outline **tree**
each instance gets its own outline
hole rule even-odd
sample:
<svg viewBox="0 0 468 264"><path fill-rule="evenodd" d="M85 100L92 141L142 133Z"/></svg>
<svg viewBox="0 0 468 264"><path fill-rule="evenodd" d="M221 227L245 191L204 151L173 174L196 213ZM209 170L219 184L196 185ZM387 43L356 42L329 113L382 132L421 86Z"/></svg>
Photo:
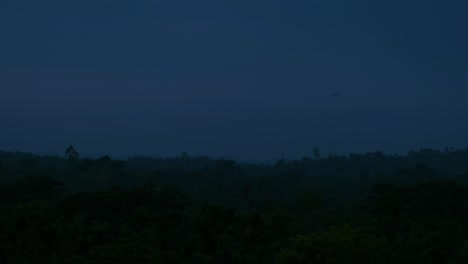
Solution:
<svg viewBox="0 0 468 264"><path fill-rule="evenodd" d="M314 159L316 159L316 160L321 158L320 151L317 147L314 147L313 150Z"/></svg>
<svg viewBox="0 0 468 264"><path fill-rule="evenodd" d="M79 154L76 150L73 145L70 145L65 151L65 158L67 158L69 160L76 160L78 159L80 155Z"/></svg>

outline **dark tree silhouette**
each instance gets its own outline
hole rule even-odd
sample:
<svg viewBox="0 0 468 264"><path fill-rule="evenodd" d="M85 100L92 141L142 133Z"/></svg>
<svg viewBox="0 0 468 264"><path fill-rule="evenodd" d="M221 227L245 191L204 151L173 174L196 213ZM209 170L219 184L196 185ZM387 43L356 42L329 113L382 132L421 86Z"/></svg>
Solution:
<svg viewBox="0 0 468 264"><path fill-rule="evenodd" d="M65 151L65 158L67 158L69 160L76 160L78 159L80 155L79 154L76 150L73 145L70 145Z"/></svg>

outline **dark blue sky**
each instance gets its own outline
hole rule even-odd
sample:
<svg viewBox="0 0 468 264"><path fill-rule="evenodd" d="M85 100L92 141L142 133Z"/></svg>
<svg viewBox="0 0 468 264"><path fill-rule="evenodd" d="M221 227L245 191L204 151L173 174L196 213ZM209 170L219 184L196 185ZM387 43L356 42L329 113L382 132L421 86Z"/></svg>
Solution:
<svg viewBox="0 0 468 264"><path fill-rule="evenodd" d="M468 66L467 1L355 0L315 1L311 0L161 1L86 0L78 1L48 0L3 0L0 5L0 149L62 154L68 144L74 144L79 151L86 154L133 155L174 155L184 152L256 160L276 159L283 153L292 159L311 154L315 145L326 154L381 150L390 153L425 147L468 147Z"/></svg>

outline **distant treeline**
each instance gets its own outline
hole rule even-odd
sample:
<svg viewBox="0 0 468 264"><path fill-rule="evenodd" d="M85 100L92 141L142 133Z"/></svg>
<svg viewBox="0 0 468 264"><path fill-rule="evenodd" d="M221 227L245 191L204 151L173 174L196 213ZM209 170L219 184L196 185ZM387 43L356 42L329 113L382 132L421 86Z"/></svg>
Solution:
<svg viewBox="0 0 468 264"><path fill-rule="evenodd" d="M131 188L144 185L150 182L159 186L172 186L203 201L220 202L227 205L246 206L245 196L249 196L250 203L258 205L262 199L271 202L283 203L293 200L295 196L311 188L321 193L324 200L339 203L353 198L371 185L380 183L409 184L432 181L454 181L468 184L468 149L443 151L428 149L409 152L406 156L386 155L381 152L376 152L361 154L350 154L346 156L330 156L321 158L317 148L315 158L304 157L300 160L277 160L275 164L254 164L238 163L234 160L212 159L207 156L199 156L193 157L183 152L180 156L168 158L134 157L119 161L106 155L97 159L85 158L80 159L78 152L71 145L62 156L40 156L29 153L0 151L0 182L9 182L21 179L43 177L49 178L64 184L63 191L70 192L100 190L117 187L124 188Z"/></svg>

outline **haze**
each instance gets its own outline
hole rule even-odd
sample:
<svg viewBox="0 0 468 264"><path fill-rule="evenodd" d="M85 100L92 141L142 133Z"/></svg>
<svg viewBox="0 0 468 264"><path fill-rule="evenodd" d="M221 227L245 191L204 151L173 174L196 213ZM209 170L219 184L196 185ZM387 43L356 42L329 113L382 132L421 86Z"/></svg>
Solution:
<svg viewBox="0 0 468 264"><path fill-rule="evenodd" d="M284 155L288 158L311 156L313 147L319 147L324 154L375 151L398 153L421 148L468 147L468 38L466 32L468 3L464 1L301 1L180 1L58 1L6 0L0 8L0 27L2 34L0 45L0 149L62 154L71 143L83 154L96 155L103 153L119 156L141 155L168 156L182 153L251 160L270 160Z"/></svg>

